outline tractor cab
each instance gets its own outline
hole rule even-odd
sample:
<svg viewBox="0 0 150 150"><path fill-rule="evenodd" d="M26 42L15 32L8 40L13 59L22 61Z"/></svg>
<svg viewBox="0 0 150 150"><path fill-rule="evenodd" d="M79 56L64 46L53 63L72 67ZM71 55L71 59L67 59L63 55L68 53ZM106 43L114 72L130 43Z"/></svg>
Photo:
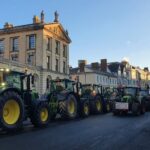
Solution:
<svg viewBox="0 0 150 150"><path fill-rule="evenodd" d="M21 73L14 71L10 71L10 69L6 68L0 68L0 89L4 89L3 90L7 88L15 88L13 87L21 89L20 88L21 83L20 79L20 76L24 74L22 73Z"/></svg>
<svg viewBox="0 0 150 150"><path fill-rule="evenodd" d="M81 97L82 93L82 86L80 82L76 82L68 79L55 79L57 80L52 80L50 83L50 92L47 97L49 105L51 112L50 110L51 115L51 119L55 119L58 113L58 116L59 114L61 118L69 119L73 119L77 117L79 115L84 116L88 116L89 112L88 105L88 100L85 98L83 98ZM86 111L83 111L84 110Z"/></svg>
<svg viewBox="0 0 150 150"><path fill-rule="evenodd" d="M135 115L144 114L146 109L145 100L142 95L142 93L141 88L137 87L121 87L123 88L119 88L118 91L119 95L118 98L115 99L113 107L114 107L113 110L114 115L122 113L126 113L131 112Z"/></svg>
<svg viewBox="0 0 150 150"><path fill-rule="evenodd" d="M82 94L84 95L88 95L95 96L97 94L102 94L102 86L94 84L86 84L82 85Z"/></svg>
<svg viewBox="0 0 150 150"><path fill-rule="evenodd" d="M137 92L138 94L139 89L138 88L126 87L123 89L123 94L122 92L123 96L126 95L136 96Z"/></svg>
<svg viewBox="0 0 150 150"><path fill-rule="evenodd" d="M56 93L65 92L71 92L78 93L78 95L81 91L81 83L77 82L67 79L57 79L55 80L51 80L51 85L50 83L51 87L50 85L51 89L50 87L50 92L58 92Z"/></svg>

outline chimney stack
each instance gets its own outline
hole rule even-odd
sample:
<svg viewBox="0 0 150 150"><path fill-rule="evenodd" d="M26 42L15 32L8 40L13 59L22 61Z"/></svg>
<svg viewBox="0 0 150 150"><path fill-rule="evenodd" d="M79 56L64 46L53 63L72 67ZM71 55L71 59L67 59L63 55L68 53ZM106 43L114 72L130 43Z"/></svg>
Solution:
<svg viewBox="0 0 150 150"><path fill-rule="evenodd" d="M92 69L97 70L99 70L99 63L97 62L93 62L95 63L91 63L91 65Z"/></svg>
<svg viewBox="0 0 150 150"><path fill-rule="evenodd" d="M107 59L101 59L101 71L106 72L107 72Z"/></svg>
<svg viewBox="0 0 150 150"><path fill-rule="evenodd" d="M78 66L80 70L80 72L84 72L85 70L85 66L87 63L87 61L85 60L79 60L78 62Z"/></svg>
<svg viewBox="0 0 150 150"><path fill-rule="evenodd" d="M40 21L39 17L35 15L33 18L33 24L37 24L41 22Z"/></svg>
<svg viewBox="0 0 150 150"><path fill-rule="evenodd" d="M148 67L144 67L144 71L146 72L150 72L149 71Z"/></svg>
<svg viewBox="0 0 150 150"><path fill-rule="evenodd" d="M13 28L13 25L8 23L7 21L4 26L5 29Z"/></svg>

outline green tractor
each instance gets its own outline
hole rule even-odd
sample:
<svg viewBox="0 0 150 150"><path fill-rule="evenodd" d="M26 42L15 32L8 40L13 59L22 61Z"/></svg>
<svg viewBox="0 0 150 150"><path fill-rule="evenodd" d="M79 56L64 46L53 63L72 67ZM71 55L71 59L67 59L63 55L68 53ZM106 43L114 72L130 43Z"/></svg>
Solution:
<svg viewBox="0 0 150 150"><path fill-rule="evenodd" d="M32 83L33 84L34 80L33 76L30 74L28 75L8 70L10 69L0 69L0 127L3 130L10 132L19 130L23 127L23 123L26 119L30 118L31 121L34 126L39 127L44 127L48 125L50 119L49 114L49 107L47 101L43 99L40 99L37 93L32 91L31 88Z"/></svg>
<svg viewBox="0 0 150 150"><path fill-rule="evenodd" d="M96 114L105 113L110 111L110 105L109 100L106 96L106 95L103 90L103 87L99 85L95 84L84 84L82 87L82 97L89 99L90 107L90 111L92 114Z"/></svg>
<svg viewBox="0 0 150 150"><path fill-rule="evenodd" d="M118 93L119 93L115 100L114 99L113 108L113 114L115 115L124 114L128 114L126 113L130 112L134 115L137 115L144 114L146 109L145 101L140 95L140 93L141 89L136 87L125 87L118 89Z"/></svg>
<svg viewBox="0 0 150 150"><path fill-rule="evenodd" d="M59 114L61 118L66 119L73 119L79 117L79 116L86 117L89 115L89 103L88 99L84 98L81 98L81 90L82 86L80 82L76 82L68 79L58 79L56 80L52 80L50 86L50 92L47 97L50 109L50 115L52 120L55 119L57 114Z"/></svg>

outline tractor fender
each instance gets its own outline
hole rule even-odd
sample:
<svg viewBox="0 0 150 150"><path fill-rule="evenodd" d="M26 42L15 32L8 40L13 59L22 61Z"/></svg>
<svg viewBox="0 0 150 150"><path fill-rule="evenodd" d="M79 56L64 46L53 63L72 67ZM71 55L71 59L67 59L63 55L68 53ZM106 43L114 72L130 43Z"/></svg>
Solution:
<svg viewBox="0 0 150 150"><path fill-rule="evenodd" d="M7 88L3 89L1 92L0 90L0 95L2 95L6 92L12 91L16 93L21 96L22 96L21 90L17 88Z"/></svg>
<svg viewBox="0 0 150 150"><path fill-rule="evenodd" d="M74 95L77 101L77 103L80 103L80 96L76 94L73 92L68 92L66 96L66 97L71 94L72 95Z"/></svg>

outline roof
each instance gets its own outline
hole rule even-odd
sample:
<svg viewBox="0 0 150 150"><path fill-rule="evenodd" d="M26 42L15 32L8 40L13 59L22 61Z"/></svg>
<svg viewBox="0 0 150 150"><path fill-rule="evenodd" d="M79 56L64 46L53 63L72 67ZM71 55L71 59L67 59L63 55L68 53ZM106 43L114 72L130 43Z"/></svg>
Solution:
<svg viewBox="0 0 150 150"><path fill-rule="evenodd" d="M94 73L103 75L111 77L115 77L117 76L112 73L106 72L102 72L101 70L97 70L92 68L88 65L88 66L85 67L89 69L93 72L85 72L88 73ZM79 67L75 68L70 68L70 74L73 74L71 75L76 74L81 74L83 73L79 71Z"/></svg>
<svg viewBox="0 0 150 150"><path fill-rule="evenodd" d="M22 25L18 26L14 26L7 28L0 29L0 35L7 34L9 34L19 32L27 31L38 30L45 29L45 27L49 25L49 26L58 25L63 33L63 34L69 43L71 43L71 40L68 34L64 29L62 25L58 22L56 23L57 22L53 22L51 23L37 23ZM48 31L52 32L54 31L50 30Z"/></svg>

